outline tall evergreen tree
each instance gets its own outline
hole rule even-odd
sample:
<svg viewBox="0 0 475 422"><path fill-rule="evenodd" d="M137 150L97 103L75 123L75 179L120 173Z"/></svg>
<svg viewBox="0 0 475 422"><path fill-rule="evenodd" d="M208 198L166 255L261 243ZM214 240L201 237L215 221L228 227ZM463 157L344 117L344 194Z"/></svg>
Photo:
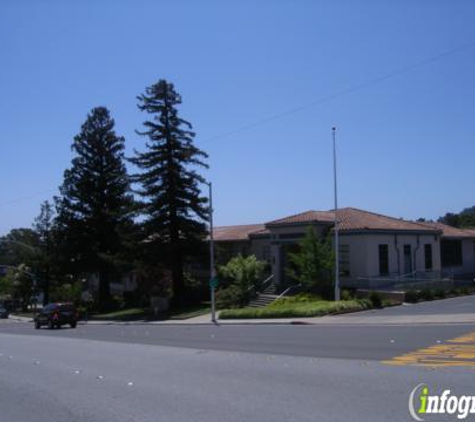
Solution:
<svg viewBox="0 0 475 422"><path fill-rule="evenodd" d="M133 201L129 188L129 181L124 163L124 138L114 132L114 121L106 107L97 107L90 112L78 135L74 139L72 146L75 156L72 161L71 168L65 171L63 184L60 188L61 197L57 198L58 228L67 264L71 266L71 272L78 275L87 272L99 273L99 305L104 308L110 303L110 277L115 273L126 244L127 232L132 227L131 212Z"/></svg>
<svg viewBox="0 0 475 422"><path fill-rule="evenodd" d="M196 147L193 142L195 134L190 123L180 117L177 108L182 102L181 96L176 92L173 84L161 79L155 84L147 88L145 94L138 96L138 109L149 114L153 117L143 123L145 130L137 133L148 138L145 152L136 152L131 161L142 171L132 179L141 186L137 192L142 198L141 208L144 218L142 227L144 237L148 240L149 250L160 251L164 264L171 270L173 285L173 296L176 303L182 301L184 293L183 261L186 256L200 245L206 234L207 198L202 196L200 186L206 180L197 172L197 168L208 168L203 160L207 158L207 154Z"/></svg>
<svg viewBox="0 0 475 422"><path fill-rule="evenodd" d="M44 201L41 205L40 213L34 220L33 228L38 237L38 242L36 258L36 269L39 280L41 290L43 291L44 297L43 302L45 304L49 302L49 297L53 268L54 254L55 256L53 237L54 211L53 205L49 201Z"/></svg>

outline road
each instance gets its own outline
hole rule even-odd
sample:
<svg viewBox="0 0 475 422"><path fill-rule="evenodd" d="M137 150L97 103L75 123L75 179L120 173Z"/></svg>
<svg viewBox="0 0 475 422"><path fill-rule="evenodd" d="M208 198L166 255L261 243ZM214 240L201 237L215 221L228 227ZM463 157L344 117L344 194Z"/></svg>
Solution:
<svg viewBox="0 0 475 422"><path fill-rule="evenodd" d="M81 325L76 329L34 330L31 324L11 321L0 322L0 420L19 422L77 422L217 421L404 421L411 420L407 408L409 392L422 381L435 389L450 388L456 394L475 395L474 378L475 354L471 345L472 354L447 353L447 347L465 347L464 342L475 341L475 324L377 324L378 317L385 321L389 316L434 314L467 313L475 303L474 297L388 309L366 314L372 324L285 326L243 326ZM445 414L438 418L430 414L430 420L458 420ZM364 316L355 314L342 321Z"/></svg>

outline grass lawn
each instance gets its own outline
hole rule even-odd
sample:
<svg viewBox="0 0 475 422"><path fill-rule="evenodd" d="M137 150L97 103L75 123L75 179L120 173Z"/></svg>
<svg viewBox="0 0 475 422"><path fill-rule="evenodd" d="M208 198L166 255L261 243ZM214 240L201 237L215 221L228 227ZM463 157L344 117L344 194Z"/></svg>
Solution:
<svg viewBox="0 0 475 422"><path fill-rule="evenodd" d="M130 308L106 313L90 315L90 319L95 320L133 321L140 320L183 320L206 314L210 312L210 304L205 302L205 303L199 305L195 305L178 309L172 309L165 313L155 316L150 308L140 308L142 307Z"/></svg>
<svg viewBox="0 0 475 422"><path fill-rule="evenodd" d="M286 298L279 299L263 308L247 308L224 310L219 313L219 319L241 319L264 318L282 318L305 317L314 317L343 312L357 311L372 308L370 300L365 300L329 301L323 300L317 296L306 294L300 294L295 296Z"/></svg>

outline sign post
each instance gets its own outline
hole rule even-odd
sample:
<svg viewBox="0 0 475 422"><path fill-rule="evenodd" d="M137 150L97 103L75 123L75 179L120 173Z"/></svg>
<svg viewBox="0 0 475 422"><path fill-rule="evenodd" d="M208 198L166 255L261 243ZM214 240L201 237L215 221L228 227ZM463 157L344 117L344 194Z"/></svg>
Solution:
<svg viewBox="0 0 475 422"><path fill-rule="evenodd" d="M214 245L213 222L213 216L212 193L212 182L207 183L209 190L209 220L210 242L210 282L209 282L211 294L211 322L216 323L216 314L215 295L215 291L218 284L218 280L216 276L215 266L214 261Z"/></svg>

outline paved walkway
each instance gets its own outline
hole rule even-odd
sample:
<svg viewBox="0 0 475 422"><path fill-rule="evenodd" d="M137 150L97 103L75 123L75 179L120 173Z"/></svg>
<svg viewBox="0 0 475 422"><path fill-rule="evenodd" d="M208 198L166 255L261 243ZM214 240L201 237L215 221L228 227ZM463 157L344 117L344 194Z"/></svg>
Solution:
<svg viewBox="0 0 475 422"><path fill-rule="evenodd" d="M312 318L253 319L229 320L218 320L217 325L277 325L286 324L337 325L405 325L458 324L475 324L475 295L415 304L405 304L401 306L346 314ZM142 325L146 324L155 325L211 325L211 314L207 314L184 320L148 321L132 321L128 322L114 321L88 321L87 324L94 325ZM20 321L32 321L28 318L15 316L10 316L10 319Z"/></svg>

